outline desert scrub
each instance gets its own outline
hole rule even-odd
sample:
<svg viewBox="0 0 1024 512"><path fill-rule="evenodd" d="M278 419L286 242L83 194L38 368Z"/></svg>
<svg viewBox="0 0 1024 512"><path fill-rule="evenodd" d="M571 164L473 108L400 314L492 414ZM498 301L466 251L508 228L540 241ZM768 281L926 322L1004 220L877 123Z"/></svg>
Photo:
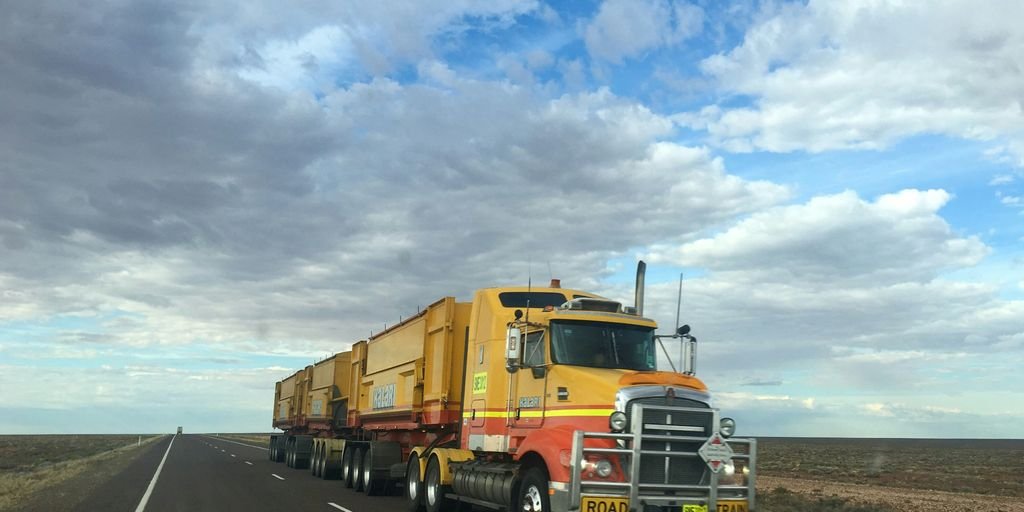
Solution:
<svg viewBox="0 0 1024 512"><path fill-rule="evenodd" d="M758 438L758 471L761 476L862 484L898 488L946 491L1024 498L1024 485L1018 475L1024 474L1024 440L930 439ZM997 471L992 461L999 461Z"/></svg>
<svg viewBox="0 0 1024 512"><path fill-rule="evenodd" d="M28 496L62 482L81 473L94 464L110 459L122 452L136 449L140 436L136 435L26 435L22 436L0 436L0 510L8 510ZM141 436L141 443L144 447L161 436Z"/></svg>
<svg viewBox="0 0 1024 512"><path fill-rule="evenodd" d="M848 500L836 497L814 497L794 493L784 488L780 487L767 492L763 492L758 495L758 512L896 512L895 509L879 505L852 503Z"/></svg>

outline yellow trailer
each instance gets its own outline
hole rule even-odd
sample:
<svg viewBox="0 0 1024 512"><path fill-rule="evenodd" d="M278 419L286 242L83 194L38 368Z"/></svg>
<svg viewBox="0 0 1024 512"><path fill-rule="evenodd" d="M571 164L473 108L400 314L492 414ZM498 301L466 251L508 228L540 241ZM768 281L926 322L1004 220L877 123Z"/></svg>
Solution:
<svg viewBox="0 0 1024 512"><path fill-rule="evenodd" d="M457 303L453 297L445 297L430 305L423 311L353 347L352 389L358 389L358 403L350 413L351 424L373 431L389 431L407 429L445 429L458 422L462 396L464 346L467 335L471 305L467 303Z"/></svg>

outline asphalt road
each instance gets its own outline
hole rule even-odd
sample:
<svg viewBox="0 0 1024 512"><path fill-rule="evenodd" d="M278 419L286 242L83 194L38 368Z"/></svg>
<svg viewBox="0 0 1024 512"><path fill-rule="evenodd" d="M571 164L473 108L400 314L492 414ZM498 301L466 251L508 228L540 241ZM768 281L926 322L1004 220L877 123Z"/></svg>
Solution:
<svg viewBox="0 0 1024 512"><path fill-rule="evenodd" d="M129 466L84 500L77 509L84 511L115 510L154 512L179 511L258 511L397 512L405 510L405 500L399 496L369 496L346 489L340 481L315 478L306 470L291 469L283 464L269 461L267 450L221 438L198 435L171 436L154 443ZM160 471L154 483L153 478L159 467ZM144 497L152 484L148 497Z"/></svg>

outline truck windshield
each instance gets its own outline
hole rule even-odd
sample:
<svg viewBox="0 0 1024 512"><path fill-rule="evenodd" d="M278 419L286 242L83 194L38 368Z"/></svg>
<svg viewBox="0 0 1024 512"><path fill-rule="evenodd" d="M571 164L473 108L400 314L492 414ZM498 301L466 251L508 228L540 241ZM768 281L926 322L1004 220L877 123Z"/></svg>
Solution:
<svg viewBox="0 0 1024 512"><path fill-rule="evenodd" d="M553 363L603 368L629 369L645 371L656 370L656 359L654 333L654 328L630 325L596 322L572 322L554 321L551 325L552 353Z"/></svg>

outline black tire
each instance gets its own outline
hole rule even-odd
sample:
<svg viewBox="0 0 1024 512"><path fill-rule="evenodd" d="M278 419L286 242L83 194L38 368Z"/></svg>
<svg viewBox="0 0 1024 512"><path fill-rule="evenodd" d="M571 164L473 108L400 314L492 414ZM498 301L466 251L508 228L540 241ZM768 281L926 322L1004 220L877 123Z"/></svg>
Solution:
<svg viewBox="0 0 1024 512"><path fill-rule="evenodd" d="M327 467L327 460L329 453L329 440L321 441L320 454L318 459L317 472L318 477L325 480L329 478Z"/></svg>
<svg viewBox="0 0 1024 512"><path fill-rule="evenodd" d="M364 492L369 496L374 496L382 494L386 485L386 480L375 477L372 458L373 452L369 447L364 452L362 470L363 476Z"/></svg>
<svg viewBox="0 0 1024 512"><path fill-rule="evenodd" d="M275 459L275 450L277 438L276 436L271 436L268 448L268 456L269 460L274 461Z"/></svg>
<svg viewBox="0 0 1024 512"><path fill-rule="evenodd" d="M423 484L420 472L419 456L414 453L410 455L407 467L405 486L405 494L407 501L407 512L424 512L423 488Z"/></svg>
<svg viewBox="0 0 1024 512"><path fill-rule="evenodd" d="M299 436L296 436L293 443L293 467L297 469L308 469L311 462L310 458L314 439L308 435L303 435Z"/></svg>
<svg viewBox="0 0 1024 512"><path fill-rule="evenodd" d="M292 468L294 467L294 443L292 438L286 439L285 457L285 463L287 467Z"/></svg>
<svg viewBox="0 0 1024 512"><path fill-rule="evenodd" d="M316 455L315 459L311 461L311 471L314 476L322 478L323 464L324 455L325 455L326 442L322 440L317 443L315 451Z"/></svg>
<svg viewBox="0 0 1024 512"><path fill-rule="evenodd" d="M315 467L315 476L323 479L324 461L326 457L327 440L320 440L319 444L316 462Z"/></svg>
<svg viewBox="0 0 1024 512"><path fill-rule="evenodd" d="M364 449L360 448L353 453L352 475L353 485L353 489L358 492L362 492L364 488L363 473L362 466L364 458Z"/></svg>
<svg viewBox="0 0 1024 512"><path fill-rule="evenodd" d="M310 457L309 471L313 477L317 476L316 469L317 467L316 460L319 441L314 439L313 442Z"/></svg>
<svg viewBox="0 0 1024 512"><path fill-rule="evenodd" d="M423 499L425 508L427 512L446 512L456 509L456 503L445 495L450 492L450 487L441 484L440 466L437 457L430 457L425 474L423 489Z"/></svg>
<svg viewBox="0 0 1024 512"><path fill-rule="evenodd" d="M548 491L549 482L547 473L544 469L536 466L527 469L520 481L518 488L516 490L516 501L513 510L528 512L549 512L551 509Z"/></svg>
<svg viewBox="0 0 1024 512"><path fill-rule="evenodd" d="M284 437L278 437L274 447L274 462L279 463L284 462Z"/></svg>
<svg viewBox="0 0 1024 512"><path fill-rule="evenodd" d="M342 461L341 477L343 484L346 488L352 488L354 484L352 467L353 465L356 448L353 444L353 446L346 446L343 454Z"/></svg>
<svg viewBox="0 0 1024 512"><path fill-rule="evenodd" d="M324 475L325 462L327 454L327 440L322 440L319 444L318 453L316 461L315 477L316 476L322 479L325 478Z"/></svg>

